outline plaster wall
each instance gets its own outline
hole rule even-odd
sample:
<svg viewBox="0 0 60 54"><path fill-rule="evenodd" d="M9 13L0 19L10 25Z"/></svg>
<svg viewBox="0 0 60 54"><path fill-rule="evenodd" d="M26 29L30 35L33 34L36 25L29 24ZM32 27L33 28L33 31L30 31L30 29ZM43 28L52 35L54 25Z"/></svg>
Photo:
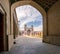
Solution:
<svg viewBox="0 0 60 54"><path fill-rule="evenodd" d="M47 18L48 22L47 20L48 25L47 28L48 26L47 30L48 28L47 32L48 30L48 35L44 37L44 41L52 44L60 45L60 1L59 1L55 3L49 10L47 14L48 20Z"/></svg>
<svg viewBox="0 0 60 54"><path fill-rule="evenodd" d="M13 42L12 37L13 39L13 37L10 32L11 32L11 29L10 22L11 24L10 19L10 7L9 0L0 0L0 3L4 9L6 13L5 17L6 19L6 26L5 24L6 28L5 27L6 31L6 35L4 41L5 51L6 49L6 47L8 47L8 49L9 51L12 46ZM1 9L1 8L0 7L0 9ZM6 45L7 45L7 46L6 46Z"/></svg>

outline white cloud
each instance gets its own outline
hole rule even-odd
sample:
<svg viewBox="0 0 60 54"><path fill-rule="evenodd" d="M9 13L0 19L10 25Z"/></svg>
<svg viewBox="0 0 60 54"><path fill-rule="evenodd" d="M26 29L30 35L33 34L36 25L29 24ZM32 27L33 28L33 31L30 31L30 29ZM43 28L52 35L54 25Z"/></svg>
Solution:
<svg viewBox="0 0 60 54"><path fill-rule="evenodd" d="M22 29L24 29L24 25L28 23L28 22L32 22L33 20L33 23L36 19L38 21L40 19L35 18L38 16L40 16L40 18L42 18L42 16L40 12L38 11L36 11L38 10L33 7L29 5L25 5L23 6L17 7L16 10L18 20L20 20L20 24L19 22L20 26L19 24L20 29L24 30ZM41 24L39 27L34 27L35 30L39 30L43 29L42 28ZM24 18L23 19L23 20L20 19ZM43 20L40 20L40 22L41 21ZM41 28L42 29L40 29L40 28Z"/></svg>
<svg viewBox="0 0 60 54"><path fill-rule="evenodd" d="M23 6L17 7L16 10L17 15L18 19L21 19L23 17L28 17L32 18L30 17L35 18L36 16L40 16L41 18L41 13L40 15L39 11L36 11L38 10L33 7L29 5L25 5Z"/></svg>
<svg viewBox="0 0 60 54"><path fill-rule="evenodd" d="M31 18L27 18L25 21L21 22L20 26L22 27L29 22L35 21L37 19Z"/></svg>

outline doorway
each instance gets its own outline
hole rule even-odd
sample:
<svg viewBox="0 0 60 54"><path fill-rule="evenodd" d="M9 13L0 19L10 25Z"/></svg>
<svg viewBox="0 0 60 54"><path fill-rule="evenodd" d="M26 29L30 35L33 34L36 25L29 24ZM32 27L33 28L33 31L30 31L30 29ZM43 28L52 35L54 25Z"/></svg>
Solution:
<svg viewBox="0 0 60 54"><path fill-rule="evenodd" d="M4 51L4 30L3 27L4 29L3 23L4 25L4 20L3 22L4 17L2 16L4 16L0 11L0 52Z"/></svg>
<svg viewBox="0 0 60 54"><path fill-rule="evenodd" d="M18 35L23 36L25 36L35 38L43 38L43 17L40 11L33 6L29 5L22 5L24 6L20 6L16 8L16 14L18 15L16 15L18 19L19 32L20 34Z"/></svg>

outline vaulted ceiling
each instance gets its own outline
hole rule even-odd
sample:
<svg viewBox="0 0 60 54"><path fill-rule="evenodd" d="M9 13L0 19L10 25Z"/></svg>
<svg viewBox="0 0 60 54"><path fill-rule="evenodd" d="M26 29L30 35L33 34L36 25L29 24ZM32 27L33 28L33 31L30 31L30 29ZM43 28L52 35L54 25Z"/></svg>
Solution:
<svg viewBox="0 0 60 54"><path fill-rule="evenodd" d="M51 6L57 2L59 0L32 0L37 3L47 12ZM11 5L15 2L20 1L22 0L10 0Z"/></svg>

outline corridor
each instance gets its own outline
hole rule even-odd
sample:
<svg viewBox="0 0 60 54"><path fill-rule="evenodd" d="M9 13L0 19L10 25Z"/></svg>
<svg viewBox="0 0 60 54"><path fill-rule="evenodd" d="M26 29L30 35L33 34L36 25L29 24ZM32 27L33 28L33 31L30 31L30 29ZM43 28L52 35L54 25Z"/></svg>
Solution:
<svg viewBox="0 0 60 54"><path fill-rule="evenodd" d="M20 36L14 41L16 41L16 45L15 43L14 45L9 52L1 53L2 54L60 54L60 46L57 46L45 43L42 43L42 39L38 38L34 38L22 36Z"/></svg>
<svg viewBox="0 0 60 54"><path fill-rule="evenodd" d="M0 0L0 54L60 54L60 0ZM36 38L32 38L29 36L35 36L33 37L37 36L38 37L43 36L43 41L45 42L42 42L42 39ZM24 8L20 8L18 7L23 7L24 5ZM28 35L28 37L27 37L23 35ZM14 40L16 43L17 44L14 44ZM15 8L19 8L18 10ZM18 11L18 15L17 13ZM30 7L27 7L28 6Z"/></svg>

